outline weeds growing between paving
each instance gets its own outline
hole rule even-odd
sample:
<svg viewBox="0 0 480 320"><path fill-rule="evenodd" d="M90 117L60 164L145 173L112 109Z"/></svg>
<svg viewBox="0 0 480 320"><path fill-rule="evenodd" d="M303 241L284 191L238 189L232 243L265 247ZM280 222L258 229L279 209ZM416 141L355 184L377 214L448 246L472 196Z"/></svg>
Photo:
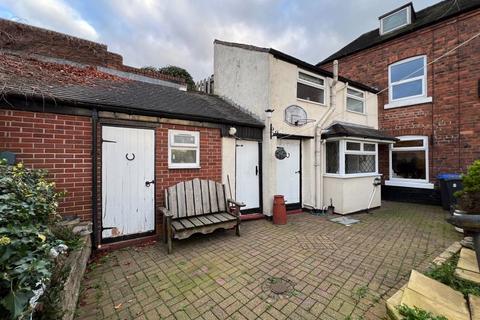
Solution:
<svg viewBox="0 0 480 320"><path fill-rule="evenodd" d="M459 258L459 254L457 253L444 263L442 265L436 266L427 271L426 275L462 293L466 298L469 293L480 297L480 285L473 282L461 279L455 276L455 270L458 263Z"/></svg>

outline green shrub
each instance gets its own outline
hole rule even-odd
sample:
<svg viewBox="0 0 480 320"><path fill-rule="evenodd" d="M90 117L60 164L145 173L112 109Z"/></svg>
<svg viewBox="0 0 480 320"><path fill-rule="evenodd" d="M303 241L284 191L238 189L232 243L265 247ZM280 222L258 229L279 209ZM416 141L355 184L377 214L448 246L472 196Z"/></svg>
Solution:
<svg viewBox="0 0 480 320"><path fill-rule="evenodd" d="M56 238L63 241L64 244L68 246L69 250L75 250L81 248L83 244L82 237L81 235L73 232L73 227L57 224L55 225L50 226L51 231Z"/></svg>
<svg viewBox="0 0 480 320"><path fill-rule="evenodd" d="M458 199L459 207L464 211L474 213L480 213L480 160L476 160L468 169L466 174L462 175L462 179L463 189L455 193L455 195Z"/></svg>
<svg viewBox="0 0 480 320"><path fill-rule="evenodd" d="M31 312L29 300L34 296L35 290L42 289L49 281L54 263L54 248L63 243L51 233L48 225L60 219L57 214L58 200L61 194L55 192L53 183L47 181L45 171L25 169L22 163L13 166L7 165L5 161L0 161L0 314L5 318L16 319L21 318Z"/></svg>
<svg viewBox="0 0 480 320"><path fill-rule="evenodd" d="M459 255L457 254L451 258L441 265L432 268L426 272L427 276L440 282L447 285L455 290L460 291L466 298L469 293L480 297L480 285L474 283L466 280L461 279L456 277L454 273L459 259Z"/></svg>
<svg viewBox="0 0 480 320"><path fill-rule="evenodd" d="M403 316L403 320L448 320L446 317L442 316L435 316L431 313L417 307L411 308L405 305L401 305L397 307L399 314Z"/></svg>

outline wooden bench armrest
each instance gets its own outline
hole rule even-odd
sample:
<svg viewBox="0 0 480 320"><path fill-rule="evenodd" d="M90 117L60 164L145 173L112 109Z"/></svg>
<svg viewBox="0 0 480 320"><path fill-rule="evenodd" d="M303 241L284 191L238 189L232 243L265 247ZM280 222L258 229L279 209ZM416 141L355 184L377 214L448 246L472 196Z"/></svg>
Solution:
<svg viewBox="0 0 480 320"><path fill-rule="evenodd" d="M172 217L173 215L173 213L169 211L169 210L164 207L160 207L159 209L162 214L166 217Z"/></svg>
<svg viewBox="0 0 480 320"><path fill-rule="evenodd" d="M235 205L236 206L241 207L245 207L246 205L246 204L239 202L236 201L232 199L227 199L227 202Z"/></svg>

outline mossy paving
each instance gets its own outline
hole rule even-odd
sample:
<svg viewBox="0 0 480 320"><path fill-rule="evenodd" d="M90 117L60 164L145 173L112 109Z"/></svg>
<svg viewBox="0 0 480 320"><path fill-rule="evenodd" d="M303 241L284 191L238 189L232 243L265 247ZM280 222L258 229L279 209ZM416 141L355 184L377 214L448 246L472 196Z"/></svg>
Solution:
<svg viewBox="0 0 480 320"><path fill-rule="evenodd" d="M328 221L328 217L320 217L304 214L289 216L289 224L278 227L265 220L243 222L243 235L237 238L232 231L217 232L208 236L196 236L188 240L174 242L175 249L173 255L167 255L163 242L148 246L118 250L98 259L91 264L83 282L83 290L77 313L77 319L171 319L180 318L201 319L218 319L231 315L239 319L272 318L327 319L381 319L385 316L383 303L386 297L404 284L411 269L425 270L431 260L453 242L462 238L443 220L447 213L438 207L412 204L384 202L382 208L369 214L356 214L351 216L360 220L359 224L347 227ZM291 294L271 302L261 287L268 279L288 278L295 284ZM299 243L298 237L308 239L309 247Z"/></svg>

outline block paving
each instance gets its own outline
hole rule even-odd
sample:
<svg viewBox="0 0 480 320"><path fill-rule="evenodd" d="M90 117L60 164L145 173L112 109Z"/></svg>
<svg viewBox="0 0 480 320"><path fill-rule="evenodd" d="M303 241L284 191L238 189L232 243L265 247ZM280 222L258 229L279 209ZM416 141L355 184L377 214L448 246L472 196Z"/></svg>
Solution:
<svg viewBox="0 0 480 320"><path fill-rule="evenodd" d="M160 242L147 246L126 248L112 252L91 263L82 284L82 291L75 319L311 319L385 319L385 300L407 282L412 267L422 272L427 269L431 261L453 242L461 239L461 235L445 222L446 213L440 207L392 202L384 202L381 209L366 213L350 215L362 222L348 227L328 221L328 217L316 216L304 213L289 216L287 225L274 225L268 220L249 221L242 223L242 236L237 238L232 230L220 231L210 235L199 235L187 240L175 241L173 254L167 255L165 245ZM294 284L288 293L280 295L271 294L268 283L284 278Z"/></svg>

